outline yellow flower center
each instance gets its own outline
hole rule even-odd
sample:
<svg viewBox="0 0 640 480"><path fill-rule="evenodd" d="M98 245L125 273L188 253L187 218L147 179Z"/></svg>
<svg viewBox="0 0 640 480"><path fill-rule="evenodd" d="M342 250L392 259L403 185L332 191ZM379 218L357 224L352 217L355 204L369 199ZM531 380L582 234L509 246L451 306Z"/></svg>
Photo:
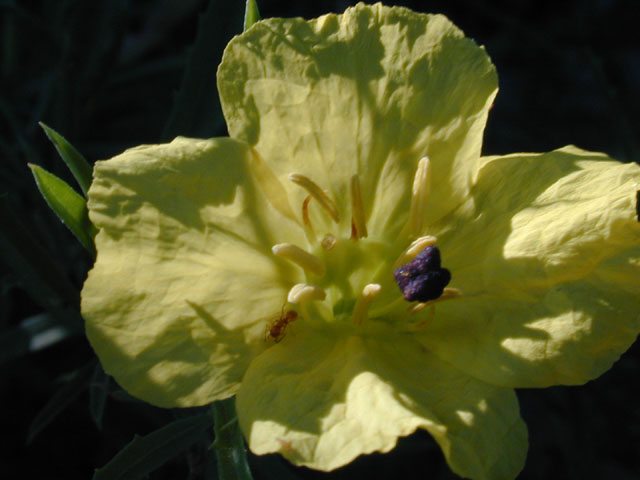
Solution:
<svg viewBox="0 0 640 480"><path fill-rule="evenodd" d="M287 300L292 309L296 309L304 320L314 324L350 325L353 329L362 326L369 317L382 317L403 302L403 293L393 281L393 272L411 262L428 247L433 247L438 239L432 236L419 236L423 230L423 221L430 188L430 160L426 157L419 161L413 184L408 222L409 236L415 239L394 262L384 260L391 258L390 245L369 239L358 175L352 176L350 184L351 206L351 226L349 235L326 233L320 241L309 217L309 204L313 200L318 203L336 225L340 223L340 211L337 205L321 187L308 177L298 173L291 173L288 179L308 192L301 206L304 231L313 251L308 251L298 246L288 243L275 244L272 248L273 254L290 261L302 268L306 274L306 283L295 284L288 293ZM408 309L409 314L415 313L441 300L460 296L460 290L445 287L438 298L422 302L413 300ZM385 296L386 302L373 303L382 292L383 286L394 289L393 296Z"/></svg>

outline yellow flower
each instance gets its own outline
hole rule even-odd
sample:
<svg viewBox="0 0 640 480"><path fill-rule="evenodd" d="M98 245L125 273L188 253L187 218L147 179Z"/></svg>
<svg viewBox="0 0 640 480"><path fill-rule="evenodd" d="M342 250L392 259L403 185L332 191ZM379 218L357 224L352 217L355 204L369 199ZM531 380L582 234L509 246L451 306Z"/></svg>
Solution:
<svg viewBox="0 0 640 480"><path fill-rule="evenodd" d="M640 286L640 224L635 216L640 167L618 163L601 154L568 147L548 153L481 157L481 143L488 110L497 91L497 76L487 54L443 16L418 14L403 8L359 5L339 14L312 19L267 19L230 41L218 73L218 87L231 138L201 140L178 138L169 144L138 147L97 165L89 195L90 218L101 229L96 239L98 259L82 291L82 307L90 340L108 373L133 395L162 407L202 405L237 394L238 419L251 449L258 454L280 452L294 463L327 471L347 464L360 454L393 449L398 438L421 428L433 434L454 472L473 479L513 479L523 466L527 447L526 428L519 415L514 388L583 383L607 370L640 332L637 296Z"/></svg>

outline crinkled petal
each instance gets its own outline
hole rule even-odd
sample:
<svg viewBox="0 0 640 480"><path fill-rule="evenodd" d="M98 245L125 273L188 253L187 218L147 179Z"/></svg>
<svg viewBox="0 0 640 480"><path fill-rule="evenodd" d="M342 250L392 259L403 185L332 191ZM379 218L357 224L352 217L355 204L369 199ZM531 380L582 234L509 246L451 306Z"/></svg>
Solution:
<svg viewBox="0 0 640 480"><path fill-rule="evenodd" d="M252 362L237 398L238 419L253 452L260 454L279 452L294 463L326 471L345 465L359 455L377 451L386 452L395 447L398 437L408 435L420 428L428 430L439 444L451 468L464 477L476 479L513 479L523 466L527 448L527 430L519 415L517 399L512 390L493 386L472 378L439 359L406 334L391 334L385 338L350 336L335 337L312 332L292 332L282 343L263 353Z"/></svg>
<svg viewBox="0 0 640 480"><path fill-rule="evenodd" d="M203 404L235 394L250 359L265 347L264 330L271 317L279 314L291 283L296 283L296 273L273 257L269 246L281 240L282 230L294 238L297 226L265 200L258 184L248 170L255 160L248 146L231 139L201 140L178 138L169 144L136 147L108 161L97 162L89 195L90 219L101 229L96 238L98 258L82 290L82 308L87 334L105 369L130 393L153 404L163 406L189 406Z"/></svg>
<svg viewBox="0 0 640 480"><path fill-rule="evenodd" d="M486 158L467 210L460 213L439 233L444 265L452 271L451 286L460 288L464 294L462 298L437 304L434 321L421 335L422 343L442 358L477 378L499 385L517 387L542 387L557 384L581 384L600 375L632 344L640 331L638 296L640 289L640 224L636 216L636 194L640 180L640 166L612 161L602 154L586 152L571 146L545 154L521 154Z"/></svg>
<svg viewBox="0 0 640 480"><path fill-rule="evenodd" d="M232 40L227 47L218 74L218 85L223 109L231 136L256 145L280 179L293 172L304 173L329 192L341 210L343 221L348 228L350 220L349 182L352 175L359 174L370 236L394 238L406 224L411 186L419 159L427 154L433 163L432 195L439 201L426 215L433 221L462 202L468 192L479 163L482 136L488 110L497 90L497 76L487 54L443 16L419 14L403 8L359 4L340 15L330 14L311 21L300 19L266 19ZM299 191L298 203L306 193Z"/></svg>

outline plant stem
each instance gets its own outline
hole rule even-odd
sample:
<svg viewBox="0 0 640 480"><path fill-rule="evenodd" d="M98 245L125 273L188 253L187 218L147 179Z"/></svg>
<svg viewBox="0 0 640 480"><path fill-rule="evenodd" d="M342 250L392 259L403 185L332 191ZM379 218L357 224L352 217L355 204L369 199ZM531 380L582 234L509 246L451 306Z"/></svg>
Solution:
<svg viewBox="0 0 640 480"><path fill-rule="evenodd" d="M218 478L221 480L252 480L252 476L247 462L246 451L243 437L238 424L235 408L235 397L212 403L212 413L214 421L215 440L211 448L215 449L218 468Z"/></svg>

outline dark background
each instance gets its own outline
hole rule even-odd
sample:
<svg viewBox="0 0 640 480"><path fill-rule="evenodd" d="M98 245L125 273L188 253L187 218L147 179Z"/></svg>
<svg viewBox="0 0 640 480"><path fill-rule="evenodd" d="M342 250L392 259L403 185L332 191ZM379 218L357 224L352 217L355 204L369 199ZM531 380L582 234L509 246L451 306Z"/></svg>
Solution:
<svg viewBox="0 0 640 480"><path fill-rule="evenodd" d="M185 111L173 109L198 29L198 19L209 3L205 0L169 1L0 0L0 192L20 221L79 290L92 260L49 210L38 193L26 162L37 163L73 184L73 180L37 124L40 119L61 133L91 161L107 158L139 143L155 143L179 133L196 136L224 135L213 90L220 51L213 49L201 68L211 81L202 101L185 112L194 122L180 120ZM586 149L605 152L622 161L639 161L640 103L636 94L640 81L639 2L630 0L434 1L390 2L424 12L443 13L486 49L497 66L501 89L487 125L484 154L500 154L523 151L548 151L571 143ZM45 348L6 348L21 322L45 311L25 289L19 272L12 271L0 256L0 359L0 478L87 479L137 434L147 434L174 418L171 413L126 400L111 382L102 431L92 422L88 408L89 394L83 393L29 444L25 445L29 424L61 384L58 378L91 360L93 353L79 331ZM640 400L630 392L640 373L640 348L636 343L608 373L584 386L518 391L523 416L529 427L530 451L521 479L640 479ZM292 467L277 456L249 457L255 478L283 478L289 471L300 478L324 479L383 478L457 479L450 473L437 446L426 433L420 432L403 440L392 454L364 456L343 469L328 474ZM259 2L262 16L301 16L310 18L329 12L340 12L353 2L321 0L315 2L264 0ZM220 25L209 32L223 45L232 33L240 32L243 0L219 2ZM154 479L188 478L187 458L183 455L150 476Z"/></svg>

